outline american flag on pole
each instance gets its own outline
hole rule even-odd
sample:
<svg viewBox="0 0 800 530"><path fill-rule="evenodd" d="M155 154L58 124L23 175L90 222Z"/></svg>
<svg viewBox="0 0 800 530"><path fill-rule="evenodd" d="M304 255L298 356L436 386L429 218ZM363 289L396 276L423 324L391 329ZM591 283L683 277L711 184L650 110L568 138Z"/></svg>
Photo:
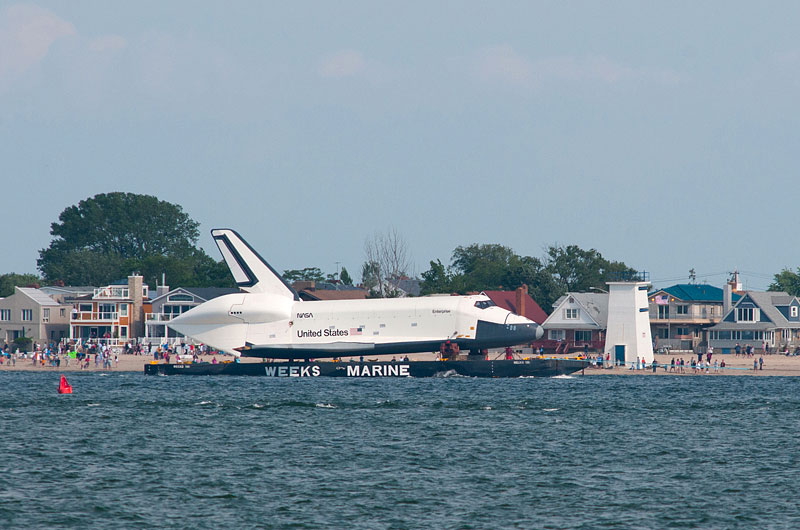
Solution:
<svg viewBox="0 0 800 530"><path fill-rule="evenodd" d="M363 329L364 328L359 327L357 328L350 328L350 335L362 335Z"/></svg>

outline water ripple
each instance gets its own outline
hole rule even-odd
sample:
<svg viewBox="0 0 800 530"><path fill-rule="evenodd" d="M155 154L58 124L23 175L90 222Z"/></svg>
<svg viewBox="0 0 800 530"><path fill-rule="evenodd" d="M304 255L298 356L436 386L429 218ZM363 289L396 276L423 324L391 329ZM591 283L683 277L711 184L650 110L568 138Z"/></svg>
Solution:
<svg viewBox="0 0 800 530"><path fill-rule="evenodd" d="M68 400L56 396L53 373L0 373L0 477L0 527L163 528L275 527L406 528L798 528L800 511L793 500L800 436L800 380L789 378L670 378L601 376L564 379L486 380L456 377L394 380L276 380L264 378L172 377L105 377L88 373L71 377L74 393Z"/></svg>

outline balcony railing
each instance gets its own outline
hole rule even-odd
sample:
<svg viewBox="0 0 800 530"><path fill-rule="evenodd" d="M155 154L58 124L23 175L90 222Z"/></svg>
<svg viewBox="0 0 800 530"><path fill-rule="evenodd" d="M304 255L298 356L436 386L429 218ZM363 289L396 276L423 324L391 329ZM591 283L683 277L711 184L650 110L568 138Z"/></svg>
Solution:
<svg viewBox="0 0 800 530"><path fill-rule="evenodd" d="M71 314L71 323L87 321L119 321L119 313L115 312L80 312Z"/></svg>
<svg viewBox="0 0 800 530"><path fill-rule="evenodd" d="M95 288L94 291L93 298L119 298L126 299L130 298L129 295L129 287L104 287L102 288Z"/></svg>

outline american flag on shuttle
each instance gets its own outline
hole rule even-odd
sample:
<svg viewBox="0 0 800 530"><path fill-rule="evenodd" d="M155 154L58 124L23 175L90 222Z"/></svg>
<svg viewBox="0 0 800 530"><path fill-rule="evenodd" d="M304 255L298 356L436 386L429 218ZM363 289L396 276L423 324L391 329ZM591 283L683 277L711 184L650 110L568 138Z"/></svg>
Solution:
<svg viewBox="0 0 800 530"><path fill-rule="evenodd" d="M359 328L350 328L350 335L362 335L363 329L362 327L357 327Z"/></svg>

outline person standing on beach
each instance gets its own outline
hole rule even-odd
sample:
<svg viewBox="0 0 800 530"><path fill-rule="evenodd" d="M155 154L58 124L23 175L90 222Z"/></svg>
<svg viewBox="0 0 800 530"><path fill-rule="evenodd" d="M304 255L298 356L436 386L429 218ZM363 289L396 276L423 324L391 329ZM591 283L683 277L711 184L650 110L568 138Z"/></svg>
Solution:
<svg viewBox="0 0 800 530"><path fill-rule="evenodd" d="M763 362L764 364L763 356L762 356L760 357L759 358L759 370L763 370Z"/></svg>
<svg viewBox="0 0 800 530"><path fill-rule="evenodd" d="M736 343L735 348L735 354L737 358L739 357L741 352L741 348L739 343Z"/></svg>

